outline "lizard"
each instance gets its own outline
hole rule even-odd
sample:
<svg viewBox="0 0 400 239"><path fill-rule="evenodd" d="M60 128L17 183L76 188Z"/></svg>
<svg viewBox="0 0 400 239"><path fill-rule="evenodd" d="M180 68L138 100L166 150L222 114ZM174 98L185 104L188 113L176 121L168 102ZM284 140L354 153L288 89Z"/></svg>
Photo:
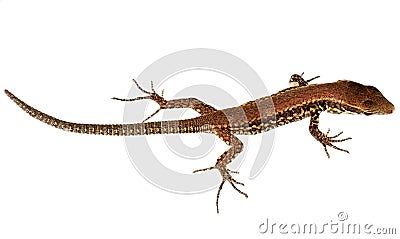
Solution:
<svg viewBox="0 0 400 239"><path fill-rule="evenodd" d="M152 100L159 104L159 109L140 123L118 124L97 124L75 123L61 120L40 111L25 103L6 89L4 93L21 108L31 116L53 127L74 133L121 136L130 136L158 134L208 133L214 134L230 146L216 161L215 165L210 167L192 171L196 173L211 170L218 170L222 179L217 191L216 202L217 213L219 213L219 196L226 181L239 193L248 198L247 194L239 189L236 185L245 186L242 182L235 180L231 175L240 172L231 170L227 166L243 151L244 145L235 135L250 135L262 133L281 126L310 117L309 130L310 134L322 145L328 158L330 157L327 147L349 153L349 151L338 147L334 144L351 139L350 137L339 139L343 131L333 136L328 136L330 129L325 134L318 128L320 114L325 111L335 114L345 113L367 115L376 115L391 114L394 110L394 105L386 99L376 87L365 85L349 80L341 80L329 83L309 84L310 81L319 77L315 77L309 80L303 80L303 73L300 75L296 74L292 75L289 82L293 86L268 96L262 97L237 106L219 110L208 104L196 98L185 98L166 100L163 95L164 91L160 96L155 90L151 81L151 91L143 89L136 80L132 80L141 92L147 95L129 99L125 99L113 97L112 99L123 101ZM191 119L145 122L161 110L176 108L190 108L197 111L200 115Z"/></svg>

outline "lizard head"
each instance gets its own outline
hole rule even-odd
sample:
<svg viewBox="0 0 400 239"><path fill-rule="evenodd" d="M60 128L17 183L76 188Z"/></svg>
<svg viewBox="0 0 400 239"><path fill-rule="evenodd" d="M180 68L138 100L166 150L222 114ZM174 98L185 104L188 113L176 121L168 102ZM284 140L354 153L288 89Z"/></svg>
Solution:
<svg viewBox="0 0 400 239"><path fill-rule="evenodd" d="M346 98L342 98L342 106L346 111L346 112L359 114L370 115L376 114L380 115L385 114L391 114L394 110L394 105L385 98L382 94L376 87L363 85L352 81L342 80L337 82L343 87L341 92L346 92L345 97Z"/></svg>

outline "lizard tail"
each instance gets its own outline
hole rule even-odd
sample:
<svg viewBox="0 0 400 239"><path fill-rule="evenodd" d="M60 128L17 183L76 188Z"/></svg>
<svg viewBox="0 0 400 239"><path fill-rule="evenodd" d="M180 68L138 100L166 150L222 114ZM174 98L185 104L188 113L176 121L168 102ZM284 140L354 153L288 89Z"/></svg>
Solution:
<svg viewBox="0 0 400 239"><path fill-rule="evenodd" d="M40 121L56 128L71 132L85 134L107 135L116 136L130 136L139 135L162 134L200 133L212 133L213 131L212 126L202 123L202 119L198 118L180 120L162 121L142 123L122 124L93 124L75 123L62 120L56 118L40 111L25 103L7 90L5 90L5 94L12 100L22 109L34 118L38 119Z"/></svg>

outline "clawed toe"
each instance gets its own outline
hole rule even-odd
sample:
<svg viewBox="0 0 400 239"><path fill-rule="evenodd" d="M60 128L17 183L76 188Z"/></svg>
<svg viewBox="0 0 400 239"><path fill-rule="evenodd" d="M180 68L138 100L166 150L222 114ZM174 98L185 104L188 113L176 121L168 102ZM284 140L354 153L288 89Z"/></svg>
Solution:
<svg viewBox="0 0 400 239"><path fill-rule="evenodd" d="M209 167L201 169L194 170L193 173L202 172L202 171L206 171L214 169L216 169L216 167L214 166L210 167Z"/></svg>
<svg viewBox="0 0 400 239"><path fill-rule="evenodd" d="M304 80L302 77L304 74L304 72L299 75L300 74L294 74L290 77L289 84L290 84L297 87L300 86L307 86L309 82L310 82L315 79L319 78L321 76L317 76L312 78L308 80Z"/></svg>
<svg viewBox="0 0 400 239"><path fill-rule="evenodd" d="M152 100L159 104L160 108L153 113L141 122L143 123L151 118L155 115L161 110L164 109L167 102L164 98L164 90L162 90L162 93L160 97L159 93L158 95L154 89L153 83L151 80L151 91L144 90L134 78L133 80L139 90L148 95L146 96L142 96L134 98L128 99L126 99L114 97L110 98L114 100L125 101L131 101L129 102L147 99Z"/></svg>
<svg viewBox="0 0 400 239"><path fill-rule="evenodd" d="M216 201L217 213L219 213L219 197L224 184L225 184L226 181L228 181L236 191L248 198L248 195L239 189L237 188L235 184L239 185L244 186L244 183L238 181L233 178L230 173L234 173L236 174L240 173L238 171L234 171L226 168L222 168L215 166L211 166L213 167L209 167L201 169L194 170L193 173L201 172L216 169L218 169L222 177L222 181L218 189Z"/></svg>
<svg viewBox="0 0 400 239"><path fill-rule="evenodd" d="M248 197L248 195L239 189L237 188L235 184L243 186L245 185L241 182L237 181L234 179L232 177L229 173L227 169L226 172L222 175L224 175L222 181L218 190L217 197L216 201L217 213L219 213L219 199L220 193L225 182L226 181L228 181L235 190L246 197L247 199Z"/></svg>
<svg viewBox="0 0 400 239"><path fill-rule="evenodd" d="M337 134L333 136L328 136L330 129L328 129L327 133L323 135L321 139L319 140L324 147L324 149L329 159L330 157L330 156L327 149L327 146L334 148L334 149L348 153L349 153L349 151L345 149L340 148L332 144L333 143L341 142L352 139L353 138L349 137L342 139L334 139L336 138L341 135L342 135L343 131L342 131Z"/></svg>
<svg viewBox="0 0 400 239"><path fill-rule="evenodd" d="M229 169L226 170L230 173L239 174L239 172L238 171L234 171Z"/></svg>

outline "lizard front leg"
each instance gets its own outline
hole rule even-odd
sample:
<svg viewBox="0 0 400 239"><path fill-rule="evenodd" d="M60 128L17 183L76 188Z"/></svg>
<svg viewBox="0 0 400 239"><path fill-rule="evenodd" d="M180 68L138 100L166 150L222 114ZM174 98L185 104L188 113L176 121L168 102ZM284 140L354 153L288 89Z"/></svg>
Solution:
<svg viewBox="0 0 400 239"><path fill-rule="evenodd" d="M327 133L323 133L319 130L318 126L319 122L319 118L320 112L318 111L311 111L311 118L309 127L309 131L314 138L322 144L327 155L329 159L331 157L330 156L327 150L327 146L334 148L334 149L349 153L349 151L348 150L342 149L332 144L333 143L342 142L351 139L351 137L346 138L342 139L335 139L343 133L343 131L333 136L328 136L330 130L328 129Z"/></svg>
<svg viewBox="0 0 400 239"><path fill-rule="evenodd" d="M319 78L321 76L317 76L312 78L308 80L304 80L302 76L304 75L304 71L303 73L299 75L300 74L294 74L290 77L289 84L295 87L302 86L307 86L309 82L310 82L315 79Z"/></svg>
<svg viewBox="0 0 400 239"><path fill-rule="evenodd" d="M135 83L139 90L148 95L146 96L138 97L131 99L124 99L113 97L112 99L123 101L135 101L139 100L148 99L152 100L159 104L160 108L153 113L144 120L142 121L144 122L151 118L161 110L165 109L184 108L190 108L202 115L210 113L217 110L213 106L207 104L196 98L185 98L170 100L165 100L163 96L163 90L161 95L155 92L152 82L151 84L151 91L144 90L138 83L137 81L133 79L134 83Z"/></svg>
<svg viewBox="0 0 400 239"><path fill-rule="evenodd" d="M235 184L244 186L244 184L235 180L231 175L231 173L238 173L237 171L233 171L227 168L227 165L232 162L232 161L238 154L242 152L243 148L243 144L237 137L233 135L227 130L216 130L216 135L225 142L225 143L232 147L227 150L218 158L216 163L214 166L206 168L193 171L193 173L211 170L216 168L222 176L222 181L218 189L216 201L217 213L219 213L219 199L220 193L225 182L228 181L236 191L243 195L244 195L247 199L248 195L237 188Z"/></svg>

